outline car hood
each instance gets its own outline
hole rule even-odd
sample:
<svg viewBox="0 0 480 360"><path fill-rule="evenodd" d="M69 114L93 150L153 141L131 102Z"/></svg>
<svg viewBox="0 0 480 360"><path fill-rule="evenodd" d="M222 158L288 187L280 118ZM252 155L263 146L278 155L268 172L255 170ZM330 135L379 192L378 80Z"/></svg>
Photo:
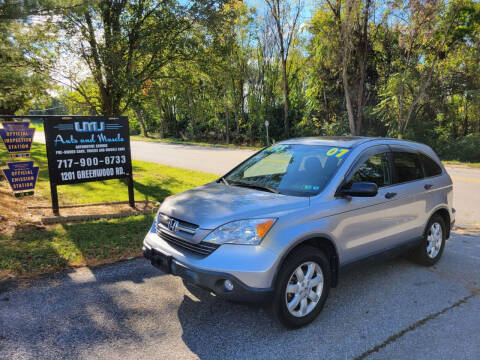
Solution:
<svg viewBox="0 0 480 360"><path fill-rule="evenodd" d="M243 187L234 186L213 182L184 192L167 199L162 203L160 210L163 214L191 223L195 224L204 229L212 229L231 221L251 218L270 217L275 217L285 212L294 211L309 206L309 198L284 195L271 193Z"/></svg>

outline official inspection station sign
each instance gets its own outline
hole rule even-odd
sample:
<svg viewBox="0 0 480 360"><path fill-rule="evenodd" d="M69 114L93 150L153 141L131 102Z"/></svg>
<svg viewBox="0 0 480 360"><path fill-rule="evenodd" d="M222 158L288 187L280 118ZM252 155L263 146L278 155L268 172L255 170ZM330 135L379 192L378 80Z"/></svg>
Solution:
<svg viewBox="0 0 480 360"><path fill-rule="evenodd" d="M14 193L29 192L33 192L38 177L39 167L34 166L34 161L22 161L20 162L14 162L8 163L8 168L3 169L3 172L10 185L10 186Z"/></svg>
<svg viewBox="0 0 480 360"><path fill-rule="evenodd" d="M130 151L128 117L115 117L99 116L91 117L76 116L74 117L46 117L44 122L50 177L51 182L55 185L61 185L123 178L131 176L132 171Z"/></svg>
<svg viewBox="0 0 480 360"><path fill-rule="evenodd" d="M30 123L29 121L2 121L3 128L0 128L0 136L7 150L12 157L23 157L31 151L31 147L35 131L35 129L29 127Z"/></svg>

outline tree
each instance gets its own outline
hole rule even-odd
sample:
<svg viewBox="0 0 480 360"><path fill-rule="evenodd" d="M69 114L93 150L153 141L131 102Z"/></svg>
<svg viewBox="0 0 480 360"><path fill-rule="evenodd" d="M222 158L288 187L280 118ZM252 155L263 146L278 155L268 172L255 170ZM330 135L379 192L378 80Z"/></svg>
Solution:
<svg viewBox="0 0 480 360"><path fill-rule="evenodd" d="M0 75L0 114L13 114L29 105L32 101L41 97L47 96L46 90L50 85L49 69L53 65L55 58L53 47L52 24L48 20L53 8L59 4L55 1L5 1L0 4L0 66L1 70ZM43 16L37 21L32 20L32 15Z"/></svg>
<svg viewBox="0 0 480 360"><path fill-rule="evenodd" d="M440 76L438 72L442 63L459 46L468 40L469 33L468 29L472 29L472 22L478 21L476 16L470 16L476 12L470 1L459 0L450 2L442 1L430 1L409 0L405 1L398 1L395 5L395 16L394 29L398 33L399 49L397 58L395 62L396 71L391 73L381 90L381 100L376 109L388 119L390 114L395 113L397 127L396 134L400 139L404 137L408 125L424 101L428 100L428 90L434 80Z"/></svg>
<svg viewBox="0 0 480 360"><path fill-rule="evenodd" d="M341 42L338 48L338 56L341 64L342 74L342 80L350 130L352 135L359 135L362 130L363 117L364 113L367 73L368 58L370 47L370 19L374 3L370 0L337 0L334 2L331 0L325 0L333 15L338 29L338 35Z"/></svg>
<svg viewBox="0 0 480 360"><path fill-rule="evenodd" d="M180 2L172 0L157 1L151 0L99 0L65 12L62 27L66 34L62 45L67 51L78 55L87 66L99 90L102 114L119 115L126 111L135 97L142 89L146 81L157 79L163 68L175 61L187 61L193 58L199 45L191 32L196 25L212 26L220 21L217 10L222 7L223 1L203 0ZM84 96L84 91L75 77L66 75L70 82L74 82L78 92Z"/></svg>
<svg viewBox="0 0 480 360"><path fill-rule="evenodd" d="M267 23L275 38L281 64L282 74L282 79L284 103L284 132L288 135L289 127L289 96L288 69L287 65L290 49L298 31L300 17L305 5L302 0L265 0L267 7Z"/></svg>
<svg viewBox="0 0 480 360"><path fill-rule="evenodd" d="M8 33L8 36L0 36L0 67L2 70L0 73L0 114L12 114L25 107L33 100L42 96L46 96L46 91L49 86L48 66L53 62L53 55L48 48L49 38L44 24L32 25L25 25L17 21L0 24L1 32Z"/></svg>

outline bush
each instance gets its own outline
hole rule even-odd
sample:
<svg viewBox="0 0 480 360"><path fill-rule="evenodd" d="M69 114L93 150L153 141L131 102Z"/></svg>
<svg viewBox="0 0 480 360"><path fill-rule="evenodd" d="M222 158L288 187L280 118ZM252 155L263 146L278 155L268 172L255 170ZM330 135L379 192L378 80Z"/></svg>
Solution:
<svg viewBox="0 0 480 360"><path fill-rule="evenodd" d="M433 147L441 159L446 160L453 160L469 162L480 162L480 134L470 134L460 139L452 140L441 140L436 143Z"/></svg>
<svg viewBox="0 0 480 360"><path fill-rule="evenodd" d="M132 116L129 117L129 122L130 134L133 135L139 135L141 132L141 128L140 124L136 118Z"/></svg>

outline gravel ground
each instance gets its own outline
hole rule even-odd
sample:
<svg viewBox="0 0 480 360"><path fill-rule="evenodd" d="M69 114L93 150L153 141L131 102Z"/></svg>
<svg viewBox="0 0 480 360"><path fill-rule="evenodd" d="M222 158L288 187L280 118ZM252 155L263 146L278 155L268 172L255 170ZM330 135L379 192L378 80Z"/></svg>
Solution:
<svg viewBox="0 0 480 360"><path fill-rule="evenodd" d="M320 317L308 327L294 331L287 331L272 320L266 311L257 307L229 303L190 285L185 286L179 278L164 275L142 258L92 269L82 268L27 282L0 283L0 359L196 359L289 359L294 357L308 359L480 359L480 237L455 234L447 244L443 258L434 268L423 268L400 258L347 273L341 278L339 286L333 290Z"/></svg>

